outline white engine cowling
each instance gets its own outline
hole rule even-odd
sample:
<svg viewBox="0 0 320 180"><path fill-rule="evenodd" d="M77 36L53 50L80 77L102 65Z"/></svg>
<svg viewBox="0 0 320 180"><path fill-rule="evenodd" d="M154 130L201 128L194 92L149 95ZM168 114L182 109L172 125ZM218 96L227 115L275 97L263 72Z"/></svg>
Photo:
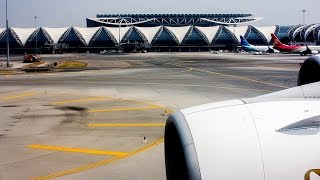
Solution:
<svg viewBox="0 0 320 180"><path fill-rule="evenodd" d="M316 56L312 56L306 60L305 60L300 69L298 79L298 85L302 85L314 82L316 82L320 81L320 55L314 55Z"/></svg>
<svg viewBox="0 0 320 180"><path fill-rule="evenodd" d="M214 180L228 180L232 179L243 180L283 180L320 179L320 103L320 83L318 82L254 98L211 103L182 110L170 116L167 121L165 131L165 155L167 179Z"/></svg>

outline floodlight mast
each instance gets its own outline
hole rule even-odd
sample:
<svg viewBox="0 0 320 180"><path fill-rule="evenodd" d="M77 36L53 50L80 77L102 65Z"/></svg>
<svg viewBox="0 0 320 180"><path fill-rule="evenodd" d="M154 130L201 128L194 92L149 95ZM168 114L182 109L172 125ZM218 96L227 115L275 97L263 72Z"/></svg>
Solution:
<svg viewBox="0 0 320 180"><path fill-rule="evenodd" d="M37 44L37 34L39 33L36 33L36 51L35 49L36 53L35 51L36 55L38 53ZM35 17L35 28L37 28L37 18L39 17L35 16L34 19ZM36 31L37 31L37 30L36 29Z"/></svg>
<svg viewBox="0 0 320 180"><path fill-rule="evenodd" d="M119 30L118 28L119 32L118 35L119 33L119 41L118 48L119 48L118 52L120 52L121 48L121 41L120 36L121 38L120 34L121 32L120 28L121 30L121 23L120 25L121 21L121 17L119 13L119 21L118 22L119 26Z"/></svg>
<svg viewBox="0 0 320 180"><path fill-rule="evenodd" d="M303 25L305 25L305 16L306 10L304 10L306 9L302 10L303 18Z"/></svg>
<svg viewBox="0 0 320 180"><path fill-rule="evenodd" d="M7 42L7 67L9 67L10 63L10 57L9 59L10 54L9 47L9 33L10 33L8 25L8 5L7 0L6 1L6 30L7 40L6 38Z"/></svg>

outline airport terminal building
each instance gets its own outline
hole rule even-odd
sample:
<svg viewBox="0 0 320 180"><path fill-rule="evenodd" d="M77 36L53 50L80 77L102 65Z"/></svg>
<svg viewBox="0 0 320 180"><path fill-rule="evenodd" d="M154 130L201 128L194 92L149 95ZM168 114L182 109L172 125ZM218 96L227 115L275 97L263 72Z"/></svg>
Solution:
<svg viewBox="0 0 320 180"><path fill-rule="evenodd" d="M301 25L281 26L279 25L260 27L249 25L251 23L260 19L254 17L250 14L146 14L129 14L111 15L106 14L99 15L95 18L87 18L87 27L75 27L53 28L46 27L32 28L17 28L13 27L9 28L9 33L4 28L0 29L0 49L1 53L5 53L6 47L6 38L9 35L10 47L12 53L34 52L36 48L40 53L65 52L99 52L103 50L118 50L120 43L121 48L130 51L133 49L146 49L150 51L206 51L214 49L227 49L231 50L240 43L240 35L244 36L251 44L260 45L270 44L271 38L271 33L275 33L284 43L302 43L306 42L315 44L320 42L320 24Z"/></svg>

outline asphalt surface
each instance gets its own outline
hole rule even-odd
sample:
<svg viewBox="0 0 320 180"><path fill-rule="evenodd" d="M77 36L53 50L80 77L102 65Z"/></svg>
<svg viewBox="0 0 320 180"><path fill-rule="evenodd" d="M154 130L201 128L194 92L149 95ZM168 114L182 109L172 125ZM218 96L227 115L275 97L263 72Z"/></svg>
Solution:
<svg viewBox="0 0 320 180"><path fill-rule="evenodd" d="M0 179L124 179L165 179L165 168L163 146L164 125L168 114L180 109L200 104L231 99L252 97L296 86L297 77L300 65L306 58L295 55L283 55L220 54L200 53L148 53L140 54L103 55L89 54L43 55L42 60L53 61L69 59L86 61L90 64L86 70L48 73L28 73L16 75L0 75L0 155ZM21 58L17 56L13 58L17 61Z"/></svg>

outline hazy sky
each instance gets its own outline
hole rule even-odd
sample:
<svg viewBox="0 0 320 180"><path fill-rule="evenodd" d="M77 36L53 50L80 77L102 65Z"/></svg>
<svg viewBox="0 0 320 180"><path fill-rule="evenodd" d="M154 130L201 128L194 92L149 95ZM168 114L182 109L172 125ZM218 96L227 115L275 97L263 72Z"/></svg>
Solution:
<svg viewBox="0 0 320 180"><path fill-rule="evenodd" d="M9 26L14 27L34 27L34 16L38 16L38 26L55 27L80 26L86 26L85 17L94 17L98 14L105 13L107 14L112 13L251 13L255 16L265 18L254 25L272 25L276 24L281 25L301 24L303 20L302 15L302 9L306 9L306 23L320 23L320 0L243 0L155 0L8 0L8 12ZM5 0L0 0L0 27L5 27Z"/></svg>

